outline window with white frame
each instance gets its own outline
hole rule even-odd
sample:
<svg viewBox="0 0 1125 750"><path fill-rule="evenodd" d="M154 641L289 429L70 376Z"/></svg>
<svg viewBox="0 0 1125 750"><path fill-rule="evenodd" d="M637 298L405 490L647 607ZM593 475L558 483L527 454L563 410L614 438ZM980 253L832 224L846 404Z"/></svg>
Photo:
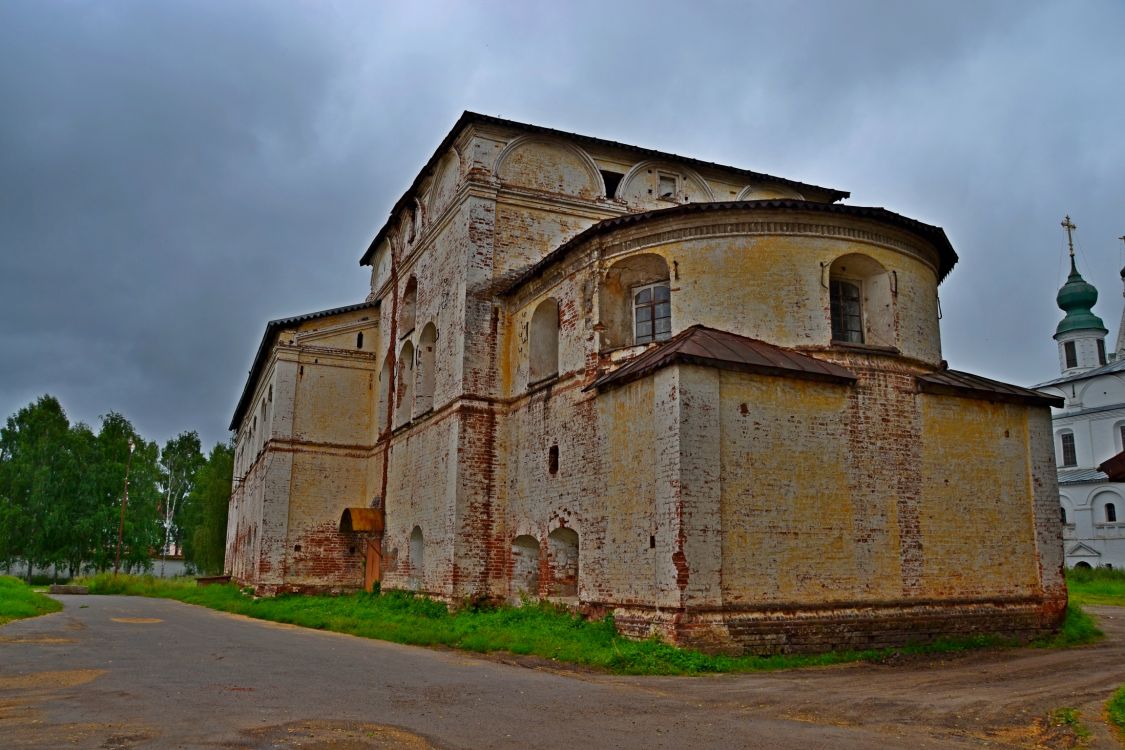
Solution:
<svg viewBox="0 0 1125 750"><path fill-rule="evenodd" d="M671 337L670 287L667 281L633 288L634 344L640 344L665 340Z"/></svg>
<svg viewBox="0 0 1125 750"><path fill-rule="evenodd" d="M1076 450L1074 434L1071 432L1064 432L1060 434L1062 454L1062 466L1067 467L1077 466Z"/></svg>

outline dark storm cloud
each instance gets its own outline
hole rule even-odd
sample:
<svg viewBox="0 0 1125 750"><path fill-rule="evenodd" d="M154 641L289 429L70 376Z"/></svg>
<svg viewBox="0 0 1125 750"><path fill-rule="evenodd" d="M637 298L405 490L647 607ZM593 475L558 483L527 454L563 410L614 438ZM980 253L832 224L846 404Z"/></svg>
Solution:
<svg viewBox="0 0 1125 750"><path fill-rule="evenodd" d="M963 259L942 288L944 348L951 365L1026 384L1055 375L1053 295L1062 279L1060 218L1068 211L1080 226L1080 268L1103 294L1097 309L1116 335L1125 192L1121 39L1125 13L1119 3L802 3L660 4L558 3L35 3L0 4L0 412L7 415L44 391L58 395L74 417L90 421L110 409L123 411L151 438L197 428L207 440L221 439L266 319L362 300L368 275L355 263L392 204L464 108L706 158L853 191L852 204L880 205L944 227Z"/></svg>

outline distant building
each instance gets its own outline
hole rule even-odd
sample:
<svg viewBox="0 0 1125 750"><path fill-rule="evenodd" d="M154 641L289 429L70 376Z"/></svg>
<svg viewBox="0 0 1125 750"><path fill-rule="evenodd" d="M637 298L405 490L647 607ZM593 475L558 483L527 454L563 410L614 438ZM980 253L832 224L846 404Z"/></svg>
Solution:
<svg viewBox="0 0 1125 750"><path fill-rule="evenodd" d="M226 559L228 573L261 592L381 586L419 591L446 600L548 598L591 613L611 613L622 631L713 649L776 652L886 646L952 634L997 632L1026 637L1056 626L1066 602L1049 406L1057 397L948 369L941 355L937 291L958 259L943 230L882 209L840 204L846 192L590 137L466 112L438 147L359 261L370 269L370 295L355 305L269 322L233 418L236 459Z"/></svg>
<svg viewBox="0 0 1125 750"><path fill-rule="evenodd" d="M1062 376L1035 387L1062 397L1065 404L1053 413L1053 426L1060 495L1060 509L1067 566L1125 568L1125 308L1118 332L1116 351L1107 356L1105 341L1108 330L1092 309L1098 298L1097 289L1082 278L1076 267L1071 243L1071 273L1056 297L1058 305L1066 314L1056 330ZM1069 233L1076 228L1067 217L1063 224ZM1125 269L1120 273L1125 284Z"/></svg>

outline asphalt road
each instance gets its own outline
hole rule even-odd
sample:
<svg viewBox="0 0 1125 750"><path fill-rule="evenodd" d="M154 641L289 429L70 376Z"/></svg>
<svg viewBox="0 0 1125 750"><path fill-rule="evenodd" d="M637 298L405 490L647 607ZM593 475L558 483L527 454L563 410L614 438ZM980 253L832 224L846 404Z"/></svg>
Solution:
<svg viewBox="0 0 1125 750"><path fill-rule="evenodd" d="M1125 609L1092 608L1110 637L1096 646L1066 651L1019 649L881 665L864 664L767 674L686 678L623 678L398 645L256 621L165 600L122 597L67 596L63 612L0 626L0 748L476 748L801 748L1017 748L1066 746L1041 720L1048 710L1065 706L1079 708L1094 732L1091 747L1117 747L1100 721L1101 705L1125 678Z"/></svg>

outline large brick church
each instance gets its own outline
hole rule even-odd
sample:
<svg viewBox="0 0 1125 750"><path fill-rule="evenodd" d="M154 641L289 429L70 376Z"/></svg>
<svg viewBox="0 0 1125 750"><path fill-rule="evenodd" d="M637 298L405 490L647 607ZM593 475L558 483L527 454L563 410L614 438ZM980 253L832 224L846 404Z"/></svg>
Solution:
<svg viewBox="0 0 1125 750"><path fill-rule="evenodd" d="M229 574L264 593L380 586L421 591L445 600L551 598L591 613L613 612L621 630L707 648L764 652L889 645L954 633L997 632L1027 637L1056 626L1066 602L1049 406L1059 398L947 368L940 349L938 288L958 259L943 230L885 210L842 204L849 193L586 136L465 112L435 151L360 259L372 278L366 301L268 323L230 427L238 434L226 562Z"/></svg>

